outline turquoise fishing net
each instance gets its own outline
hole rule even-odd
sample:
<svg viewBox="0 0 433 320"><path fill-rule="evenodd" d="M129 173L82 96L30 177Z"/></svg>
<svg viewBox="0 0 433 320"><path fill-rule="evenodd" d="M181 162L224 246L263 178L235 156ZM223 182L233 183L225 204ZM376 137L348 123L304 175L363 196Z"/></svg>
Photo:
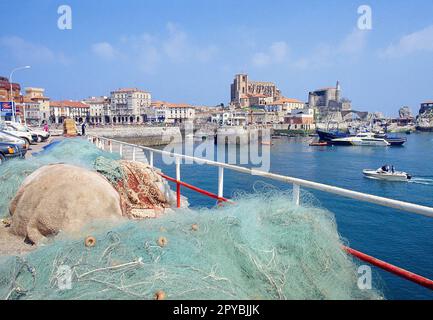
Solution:
<svg viewBox="0 0 433 320"><path fill-rule="evenodd" d="M357 265L341 248L343 241L339 236L333 214L309 200L302 206L293 206L291 193L266 187L253 194L240 193L235 196L235 204L207 209L184 209L174 211L159 218L140 221L124 221L116 225L100 222L91 225L78 236L71 238L62 234L42 245L34 251L25 255L0 257L0 299L154 299L156 292L163 292L166 299L365 299L379 299L383 297L379 290L360 290L357 285L358 280ZM63 162L80 165L92 169L95 163L97 168L116 177L117 168L110 159L116 156L100 151L85 140L74 139L65 141L31 161L12 161L0 168L1 192L8 191L6 199L2 194L1 208L7 208L9 201L24 178L39 167L48 163ZM92 236L97 240L94 247L85 246L86 236Z"/></svg>
<svg viewBox="0 0 433 320"><path fill-rule="evenodd" d="M358 277L356 265L340 248L342 242L338 234L332 214L325 210L312 207L297 207L291 204L289 194L282 192L273 192L266 194L255 194L236 199L236 204L210 209L176 211L161 218L141 221L129 221L108 230L101 224L91 235L96 238L96 246L86 247L83 240L90 233L85 231L80 239L59 238L22 258L10 257L0 262L0 298L19 299L153 299L156 292L163 291L167 299L376 299L382 296L377 290L360 290L357 286ZM58 271L66 267L69 271L70 289L65 289L58 283L63 283ZM160 245L162 237L165 245Z"/></svg>
<svg viewBox="0 0 433 320"><path fill-rule="evenodd" d="M75 139L66 139L49 149L40 153L38 156L34 156L27 160L17 159L10 160L0 166L0 218L8 215L8 207L10 202L15 195L19 187L25 178L42 166L55 163L64 163L76 165L90 169L92 169L94 163L97 158L101 156L107 159L119 159L120 156L101 151L85 139L77 138Z"/></svg>

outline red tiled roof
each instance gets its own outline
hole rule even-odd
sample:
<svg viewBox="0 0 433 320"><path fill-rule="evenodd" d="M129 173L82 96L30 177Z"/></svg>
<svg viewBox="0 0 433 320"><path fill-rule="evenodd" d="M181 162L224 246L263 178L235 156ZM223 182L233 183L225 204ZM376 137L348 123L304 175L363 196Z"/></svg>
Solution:
<svg viewBox="0 0 433 320"><path fill-rule="evenodd" d="M302 101L292 98L286 98L284 97L274 102L275 104L292 103L303 103Z"/></svg>
<svg viewBox="0 0 433 320"><path fill-rule="evenodd" d="M50 103L50 107L63 107L80 108L89 108L89 106L88 105L78 101L63 100L65 101L51 101Z"/></svg>
<svg viewBox="0 0 433 320"><path fill-rule="evenodd" d="M183 103L172 103L161 101L155 101L151 103L152 108L153 107L161 107L176 108L186 108L191 107L191 105Z"/></svg>
<svg viewBox="0 0 433 320"><path fill-rule="evenodd" d="M248 97L254 97L263 98L270 97L263 94L248 94Z"/></svg>
<svg viewBox="0 0 433 320"><path fill-rule="evenodd" d="M123 93L136 92L149 93L143 90L141 90L137 88L120 88L116 90L111 93Z"/></svg>

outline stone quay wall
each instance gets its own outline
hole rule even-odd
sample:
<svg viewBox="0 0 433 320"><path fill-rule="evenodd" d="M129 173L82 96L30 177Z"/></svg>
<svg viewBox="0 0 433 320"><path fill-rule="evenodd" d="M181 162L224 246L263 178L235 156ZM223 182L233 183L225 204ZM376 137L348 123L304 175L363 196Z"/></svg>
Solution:
<svg viewBox="0 0 433 320"><path fill-rule="evenodd" d="M100 136L108 138L121 140L125 142L138 144L145 146L153 146L166 145L172 143L178 143L182 142L182 136L179 127L156 127L134 126L111 127L105 126L107 127L95 128L87 128L86 133Z"/></svg>

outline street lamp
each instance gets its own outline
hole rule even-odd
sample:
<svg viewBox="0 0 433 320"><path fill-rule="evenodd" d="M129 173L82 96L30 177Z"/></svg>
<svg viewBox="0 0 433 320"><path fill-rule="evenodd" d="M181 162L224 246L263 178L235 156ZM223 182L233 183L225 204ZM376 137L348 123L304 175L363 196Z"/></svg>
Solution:
<svg viewBox="0 0 433 320"><path fill-rule="evenodd" d="M11 73L9 78L10 86L10 95L11 99L12 109L13 122L17 121L16 120L16 109L14 106L13 88L12 81L12 77L15 71L27 69L29 69L32 67L30 66L23 66L25 67L20 67L13 69Z"/></svg>

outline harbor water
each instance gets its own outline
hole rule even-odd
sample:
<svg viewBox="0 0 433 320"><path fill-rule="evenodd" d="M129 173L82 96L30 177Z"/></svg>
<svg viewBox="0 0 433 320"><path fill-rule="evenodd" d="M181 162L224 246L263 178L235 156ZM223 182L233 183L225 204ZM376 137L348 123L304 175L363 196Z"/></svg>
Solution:
<svg viewBox="0 0 433 320"><path fill-rule="evenodd" d="M271 172L304 179L385 197L433 207L433 134L425 133L418 133L407 136L408 141L404 147L309 147L312 138L292 138L284 137L273 140L274 145L270 147ZM429 278L433 279L433 219L317 191L303 190L305 198L329 210L335 214L339 232L343 238L347 239L350 246L367 254ZM380 270L373 268L373 286L381 289L387 299L433 299L433 292ZM292 186L263 178L242 174L226 170L224 178L224 197L230 197L239 192L249 192L260 191L260 188L277 188L283 190L290 190ZM182 180L212 192L217 192L218 168L194 164L184 164L182 168ZM399 170L408 172L415 178L410 182L388 182L364 178L362 173L362 169L376 169L385 164L392 164ZM215 205L214 201L183 188L181 193L187 196L193 207L207 207ZM155 165L163 169L165 173L175 177L175 166L166 166L159 157L155 157ZM237 153L249 151L247 146L235 146Z"/></svg>

